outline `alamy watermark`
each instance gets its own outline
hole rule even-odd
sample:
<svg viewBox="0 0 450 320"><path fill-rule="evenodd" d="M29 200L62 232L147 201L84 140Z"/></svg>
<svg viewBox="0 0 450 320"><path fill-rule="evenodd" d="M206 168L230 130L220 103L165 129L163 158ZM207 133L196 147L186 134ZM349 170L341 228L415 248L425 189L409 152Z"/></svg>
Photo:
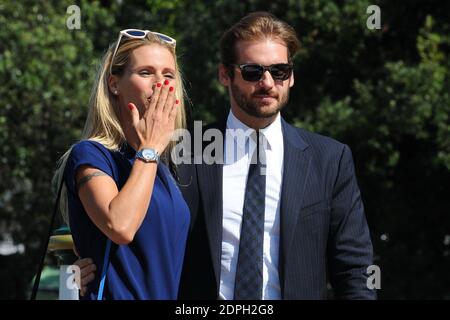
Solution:
<svg viewBox="0 0 450 320"><path fill-rule="evenodd" d="M368 29L372 30L377 29L381 29L381 10L379 6L375 5L371 5L367 7L366 13L371 15L367 18L366 23L366 25Z"/></svg>
<svg viewBox="0 0 450 320"><path fill-rule="evenodd" d="M66 20L66 25L69 30L74 30L74 29L78 30L81 29L81 11L79 6L75 5L70 5L67 9L66 13L70 15L69 16Z"/></svg>
<svg viewBox="0 0 450 320"><path fill-rule="evenodd" d="M367 273L369 276L367 279L366 284L368 289L374 290L375 289L380 290L381 288L381 271L379 266L375 265L369 265L367 269Z"/></svg>
<svg viewBox="0 0 450 320"><path fill-rule="evenodd" d="M244 157L248 157L251 164L255 164L258 160L261 165L261 174L265 175L265 168L266 162L265 151L269 148L268 141L262 132L257 136L255 129L226 129L224 133L220 130L216 128L210 128L204 131L202 121L194 121L193 138L191 132L185 129L177 129L172 136L172 140L176 143L170 154L172 162L177 165L184 164L230 164Z"/></svg>
<svg viewBox="0 0 450 320"><path fill-rule="evenodd" d="M65 288L69 290L80 290L81 288L81 271L78 265L64 265L64 266L60 266L63 268L59 271L64 273L63 277L65 280Z"/></svg>

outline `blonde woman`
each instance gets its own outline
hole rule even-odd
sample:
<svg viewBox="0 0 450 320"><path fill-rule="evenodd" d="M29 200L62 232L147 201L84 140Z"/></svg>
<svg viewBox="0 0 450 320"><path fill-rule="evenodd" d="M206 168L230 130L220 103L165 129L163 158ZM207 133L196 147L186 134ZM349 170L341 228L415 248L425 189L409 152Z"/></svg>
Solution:
<svg viewBox="0 0 450 320"><path fill-rule="evenodd" d="M188 208L170 173L168 155L173 144L169 141L175 129L184 127L183 88L175 52L176 41L166 35L146 30L129 29L121 31L116 44L109 49L104 58L90 99L88 115L82 138L61 158L61 166L55 177L58 182L64 179L64 190L60 206L68 215L69 224L78 253L82 257L90 257L99 270L98 276L89 285L84 299L176 299L178 290L190 218Z"/></svg>

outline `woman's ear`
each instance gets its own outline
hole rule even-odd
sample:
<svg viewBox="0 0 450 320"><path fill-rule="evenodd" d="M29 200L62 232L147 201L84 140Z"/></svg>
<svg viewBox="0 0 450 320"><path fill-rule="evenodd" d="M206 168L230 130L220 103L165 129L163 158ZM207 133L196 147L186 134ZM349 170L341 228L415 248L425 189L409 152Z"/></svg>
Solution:
<svg viewBox="0 0 450 320"><path fill-rule="evenodd" d="M117 76L111 75L109 75L108 81L108 85L109 89L112 94L117 96L119 94L118 85L118 80Z"/></svg>

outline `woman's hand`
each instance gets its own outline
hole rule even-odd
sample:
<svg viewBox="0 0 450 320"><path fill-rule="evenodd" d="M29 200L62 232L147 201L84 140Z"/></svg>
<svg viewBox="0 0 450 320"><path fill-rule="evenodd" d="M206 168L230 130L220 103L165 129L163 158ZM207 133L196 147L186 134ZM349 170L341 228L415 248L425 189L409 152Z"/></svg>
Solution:
<svg viewBox="0 0 450 320"><path fill-rule="evenodd" d="M126 124L124 130L127 141L135 150L139 150L143 148L153 148L161 155L170 141L175 128L175 121L177 113L177 106L179 102L175 97L175 88L169 84L168 79L162 84L159 83L153 86L153 93L150 99L145 98L145 108L142 115L134 103L128 103L129 112L126 112L125 118Z"/></svg>
<svg viewBox="0 0 450 320"><path fill-rule="evenodd" d="M157 168L156 163L147 163L140 161L135 161L127 180L119 192L115 182L110 176L101 174L94 179L89 178L99 173L99 169L88 166L81 166L77 171L76 177L78 185L82 184L79 188L78 195L88 215L95 225L110 239L117 244L122 245L132 242L137 231L143 222L150 204ZM145 96L141 99L135 95L140 101L138 107L131 102L121 116L121 123L127 142L137 151L145 147L155 149L160 155L165 150L174 132L178 101L176 101L174 88L166 81L164 85L154 86L151 96L148 100L149 93L142 92Z"/></svg>

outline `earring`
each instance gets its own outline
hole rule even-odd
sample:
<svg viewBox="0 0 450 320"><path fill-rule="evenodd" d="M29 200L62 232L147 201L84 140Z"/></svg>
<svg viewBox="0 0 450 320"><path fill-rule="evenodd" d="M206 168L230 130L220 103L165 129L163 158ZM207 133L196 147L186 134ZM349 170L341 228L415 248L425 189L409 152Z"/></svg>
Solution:
<svg viewBox="0 0 450 320"><path fill-rule="evenodd" d="M115 94L113 95L115 95L119 94L118 93L117 89L116 91L115 89L113 93Z"/></svg>

